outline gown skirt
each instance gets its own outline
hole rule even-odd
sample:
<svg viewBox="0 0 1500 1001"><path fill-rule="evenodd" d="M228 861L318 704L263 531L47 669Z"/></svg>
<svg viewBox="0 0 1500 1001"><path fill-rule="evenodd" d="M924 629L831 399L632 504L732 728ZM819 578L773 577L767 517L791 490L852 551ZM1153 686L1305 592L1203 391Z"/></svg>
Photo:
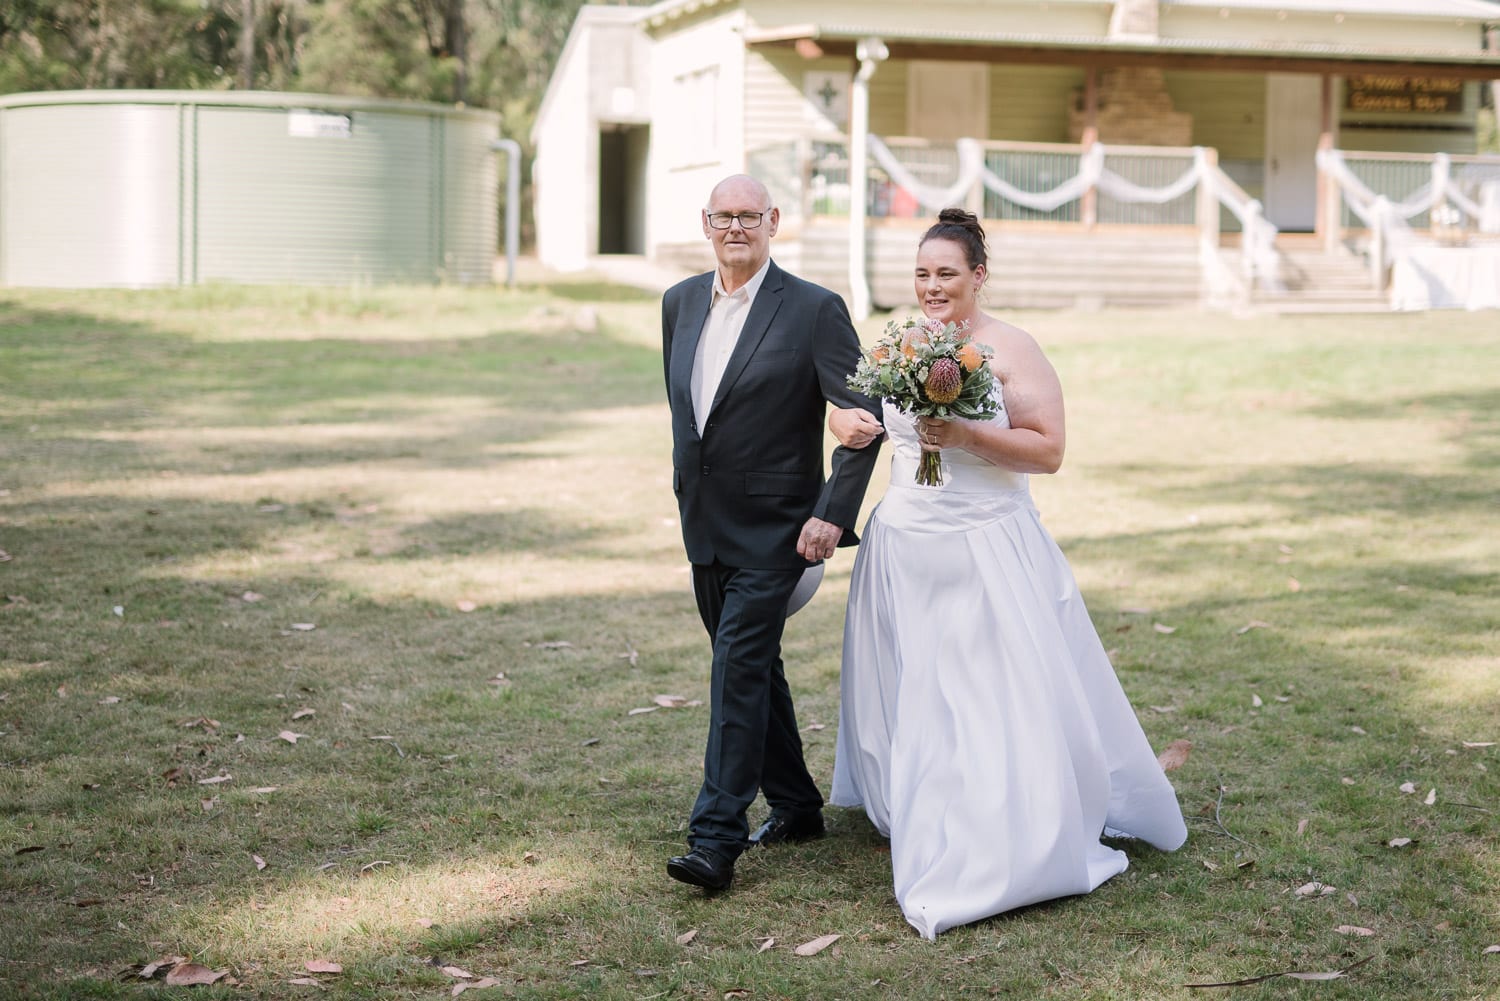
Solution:
<svg viewBox="0 0 1500 1001"><path fill-rule="evenodd" d="M1127 855L1100 842L1101 835L1135 837L1166 851L1183 845L1187 833L1175 792L1160 766L1105 653L1064 556L1037 517L1025 475L1003 470L958 449L942 452L944 484L933 488L913 482L920 451L910 417L886 403L884 422L894 448L890 486L869 520L852 572L843 648L840 715L831 803L864 809L874 826L890 839L895 894L906 919L928 940L944 930L1036 902L1088 892L1127 868Z"/></svg>

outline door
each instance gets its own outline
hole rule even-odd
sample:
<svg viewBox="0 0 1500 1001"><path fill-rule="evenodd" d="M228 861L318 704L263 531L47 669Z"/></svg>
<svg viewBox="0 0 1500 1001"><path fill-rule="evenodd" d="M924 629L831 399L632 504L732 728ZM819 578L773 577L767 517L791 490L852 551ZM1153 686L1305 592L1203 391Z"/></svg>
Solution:
<svg viewBox="0 0 1500 1001"><path fill-rule="evenodd" d="M989 127L989 67L983 63L928 61L912 61L908 67L908 105L907 134L913 137L949 141L961 138L987 139Z"/></svg>
<svg viewBox="0 0 1500 1001"><path fill-rule="evenodd" d="M598 254L644 254L646 165L650 129L645 126L603 125L599 137L599 183Z"/></svg>
<svg viewBox="0 0 1500 1001"><path fill-rule="evenodd" d="M1316 214L1317 173L1315 159L1321 128L1322 87L1320 76L1302 74L1267 74L1265 163L1263 201L1266 218L1283 231L1308 232L1314 229Z"/></svg>

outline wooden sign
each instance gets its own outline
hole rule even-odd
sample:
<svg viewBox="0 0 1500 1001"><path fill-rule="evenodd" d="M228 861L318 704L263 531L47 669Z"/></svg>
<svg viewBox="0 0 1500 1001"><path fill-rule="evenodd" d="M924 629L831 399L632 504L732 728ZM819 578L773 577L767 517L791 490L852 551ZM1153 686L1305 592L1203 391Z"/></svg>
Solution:
<svg viewBox="0 0 1500 1001"><path fill-rule="evenodd" d="M1409 77L1381 74L1363 74L1346 77L1345 110L1364 112L1387 112L1429 114L1455 113L1463 111L1464 81L1458 78L1442 77Z"/></svg>

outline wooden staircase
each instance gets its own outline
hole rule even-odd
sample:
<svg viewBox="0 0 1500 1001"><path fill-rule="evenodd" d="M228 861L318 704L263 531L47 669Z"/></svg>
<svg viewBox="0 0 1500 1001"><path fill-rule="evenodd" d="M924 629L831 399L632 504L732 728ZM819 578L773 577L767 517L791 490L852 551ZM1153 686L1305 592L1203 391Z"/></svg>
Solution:
<svg viewBox="0 0 1500 1001"><path fill-rule="evenodd" d="M1278 238L1283 291L1256 290L1248 305L1251 311L1279 313L1356 313L1385 312L1390 310L1389 293L1373 288L1366 258L1342 246L1330 253L1322 248L1321 244L1299 234L1288 234Z"/></svg>
<svg viewBox="0 0 1500 1001"><path fill-rule="evenodd" d="M1088 235L1076 231L990 224L989 239L990 277L983 292L985 304L996 309L1096 309L1110 307L1196 307L1201 299L1196 233L1187 229L1101 228ZM896 224L870 227L867 245L872 305L882 309L915 309L913 268L917 246L925 227ZM847 230L841 222L818 223L803 228L796 241L798 261L789 256L785 244L772 251L792 271L848 296Z"/></svg>

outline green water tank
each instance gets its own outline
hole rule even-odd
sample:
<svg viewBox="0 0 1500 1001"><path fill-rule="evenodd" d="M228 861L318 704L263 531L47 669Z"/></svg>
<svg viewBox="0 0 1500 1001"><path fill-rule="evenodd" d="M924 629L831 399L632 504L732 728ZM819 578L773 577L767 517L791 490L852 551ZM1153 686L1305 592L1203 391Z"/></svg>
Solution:
<svg viewBox="0 0 1500 1001"><path fill-rule="evenodd" d="M492 146L500 134L498 113L440 105L295 93L101 90L0 95L0 286L81 287L153 287L217 282L314 284L490 282L496 252L499 167Z"/></svg>

